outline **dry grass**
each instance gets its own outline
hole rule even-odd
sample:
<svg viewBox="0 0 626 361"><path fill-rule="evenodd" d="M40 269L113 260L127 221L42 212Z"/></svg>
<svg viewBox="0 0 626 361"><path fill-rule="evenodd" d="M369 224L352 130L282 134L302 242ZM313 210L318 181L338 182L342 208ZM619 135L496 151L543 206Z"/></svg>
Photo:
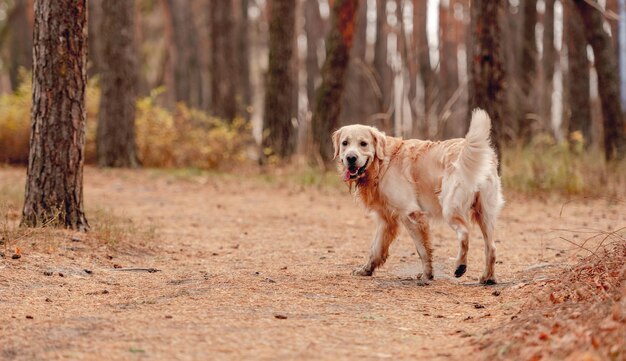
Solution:
<svg viewBox="0 0 626 361"><path fill-rule="evenodd" d="M623 228L617 231L600 233L586 239L584 243L596 238L600 240L595 249L587 249L581 244L581 249L592 253L576 265L543 282L519 289L529 299L518 313L506 325L491 330L478 344L488 358L505 360L512 359L537 360L542 359L591 360L626 360L626 232Z"/></svg>
<svg viewBox="0 0 626 361"><path fill-rule="evenodd" d="M593 149L582 151L582 144L572 146L568 143L556 144L549 138L539 136L535 138L529 146L508 148L503 151L502 169L504 189L531 194L539 192L558 193L564 195L584 195L608 197L624 196L626 187L626 159L609 163L605 162L603 153Z"/></svg>
<svg viewBox="0 0 626 361"><path fill-rule="evenodd" d="M189 108L181 103L172 110L159 106L156 100L160 93L158 88L150 96L137 100L136 127L138 155L140 162L147 167L194 167L204 169L228 169L250 162L246 154L253 142L249 123L239 118L229 122L213 117L201 111ZM31 78L28 73L22 72L23 80L19 89L13 93L0 95L0 163L5 162L23 164L27 163L30 128L30 113L32 93ZM96 132L100 93L97 77L89 81L86 91L86 109L87 113L85 155L86 162L92 164L96 162Z"/></svg>

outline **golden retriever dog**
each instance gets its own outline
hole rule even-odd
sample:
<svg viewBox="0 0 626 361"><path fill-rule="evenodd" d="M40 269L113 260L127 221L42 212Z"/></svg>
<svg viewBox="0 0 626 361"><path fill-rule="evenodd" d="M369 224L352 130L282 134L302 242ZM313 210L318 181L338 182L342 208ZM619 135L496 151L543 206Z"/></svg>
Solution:
<svg viewBox="0 0 626 361"><path fill-rule="evenodd" d="M493 285L496 281L494 271L496 252L494 241L495 222L504 203L500 179L497 172L498 159L490 144L491 121L485 110L475 109L473 113L469 130L465 138L454 139L443 141L409 140L388 136L373 127L361 125L343 126L332 135L335 155L343 175L343 180L355 186L355 193L367 209L371 210L375 216L377 224L369 258L366 264L352 273L356 275L371 276L376 268L384 264L388 256L388 249L397 236L400 224L404 225L414 242L423 265L422 280L433 279L432 253L429 225L429 219L443 219L456 233L459 249L455 264L455 276L460 277L465 273L467 265L469 226L472 221L478 224L482 232L485 244L485 268L479 282Z"/></svg>

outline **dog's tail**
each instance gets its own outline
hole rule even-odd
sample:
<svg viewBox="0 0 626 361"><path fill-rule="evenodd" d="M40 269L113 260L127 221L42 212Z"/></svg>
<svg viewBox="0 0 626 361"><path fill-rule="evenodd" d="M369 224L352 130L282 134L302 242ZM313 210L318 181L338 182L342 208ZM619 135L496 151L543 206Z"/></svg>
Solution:
<svg viewBox="0 0 626 361"><path fill-rule="evenodd" d="M465 138L466 143L460 153L459 157L455 163L455 168L459 171L463 178L463 182L472 188L474 188L481 184L491 171L493 167L494 153L490 143L491 120L486 111L476 108L472 113L470 128Z"/></svg>

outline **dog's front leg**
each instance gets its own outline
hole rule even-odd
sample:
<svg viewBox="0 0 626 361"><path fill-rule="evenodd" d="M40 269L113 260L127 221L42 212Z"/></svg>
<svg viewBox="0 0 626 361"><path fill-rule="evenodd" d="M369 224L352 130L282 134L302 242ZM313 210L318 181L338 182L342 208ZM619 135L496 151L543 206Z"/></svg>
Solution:
<svg viewBox="0 0 626 361"><path fill-rule="evenodd" d="M397 219L390 216L386 217L383 217L377 214L377 228L372 242L370 255L367 263L363 266L353 271L353 275L366 276L371 276L376 268L382 266L387 259L389 247L397 236L398 230L398 224Z"/></svg>
<svg viewBox="0 0 626 361"><path fill-rule="evenodd" d="M411 212L406 218L403 219L403 223L414 242L422 263L423 270L421 278L424 281L433 280L432 257L432 249L430 243L429 225L427 216L423 213L419 211Z"/></svg>

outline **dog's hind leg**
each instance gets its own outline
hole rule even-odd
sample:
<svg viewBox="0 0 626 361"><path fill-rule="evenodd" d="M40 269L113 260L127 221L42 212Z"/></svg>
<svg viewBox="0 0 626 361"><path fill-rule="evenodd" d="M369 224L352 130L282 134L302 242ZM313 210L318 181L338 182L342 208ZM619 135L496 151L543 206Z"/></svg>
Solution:
<svg viewBox="0 0 626 361"><path fill-rule="evenodd" d="M495 218L497 214L493 214L493 209L497 209L496 207L490 208L484 202L489 200L483 198L490 195L482 195L478 200L474 208L474 217L482 232L485 244L485 269L482 276L480 278L480 283L489 285L496 283L495 273L496 249L494 241Z"/></svg>
<svg viewBox="0 0 626 361"><path fill-rule="evenodd" d="M467 225L463 218L457 215L453 215L448 221L448 223L452 229L456 232L458 243L459 241L459 249L457 257L455 263L455 270L454 274L457 278L462 276L466 272L467 268L467 258L469 238L469 234Z"/></svg>
<svg viewBox="0 0 626 361"><path fill-rule="evenodd" d="M387 259L389 247L398 235L398 223L397 218L390 215L385 215L383 216L376 214L377 222L377 228L371 247L370 255L367 263L363 266L353 271L353 275L366 276L371 276L376 268L382 266Z"/></svg>
<svg viewBox="0 0 626 361"><path fill-rule="evenodd" d="M420 212L416 211L411 213L405 218L402 219L402 221L415 244L418 253L422 262L423 270L421 280L429 280L433 279L432 258L432 250L430 242L429 226L427 216Z"/></svg>

